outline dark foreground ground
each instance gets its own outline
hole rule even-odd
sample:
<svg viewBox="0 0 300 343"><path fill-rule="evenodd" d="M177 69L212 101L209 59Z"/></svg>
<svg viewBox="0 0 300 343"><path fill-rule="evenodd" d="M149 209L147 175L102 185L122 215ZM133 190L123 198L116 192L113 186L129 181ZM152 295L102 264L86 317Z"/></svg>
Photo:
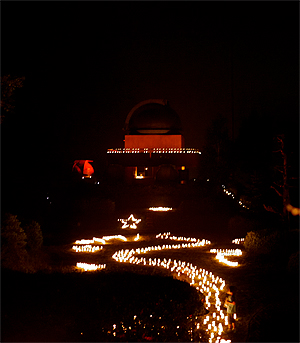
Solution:
<svg viewBox="0 0 300 343"><path fill-rule="evenodd" d="M175 280L162 269L151 267L140 267L112 262L111 257L113 252L121 248L132 248L136 243L126 243L117 245L109 245L101 253L94 255L90 254L80 257L71 251L71 245L48 247L53 268L51 273L24 274L16 272L2 271L2 341L19 342L100 341L145 341L149 340L158 341L190 341L190 337L187 318L195 313L196 309L201 312L201 302L188 283ZM225 244L213 244L207 247L160 253L147 254L147 257L163 257L186 261L212 272L226 280L226 285L235 285L237 293L238 315L237 329L235 333L226 333L224 337L235 342L299 342L299 284L298 275L289 273L281 256L254 257L246 253L241 257L236 258L241 266L234 268L222 265L214 259L214 255L209 252L209 248L235 248L240 246ZM68 272L79 261L90 263L107 263L106 271L92 273ZM138 246L147 246L163 243L155 239L140 242ZM121 321L128 330L125 337L118 333ZM206 341L204 335L197 341ZM117 325L114 337L113 324Z"/></svg>
<svg viewBox="0 0 300 343"><path fill-rule="evenodd" d="M167 276L134 274L128 271L112 272L82 273L70 273L38 274L32 275L9 272L3 272L4 281L2 290L5 295L2 300L2 342L36 342L111 341L145 341L149 340L160 341L168 341L189 340L187 317L194 314L196 309L201 310L202 304L196 291L186 283Z"/></svg>

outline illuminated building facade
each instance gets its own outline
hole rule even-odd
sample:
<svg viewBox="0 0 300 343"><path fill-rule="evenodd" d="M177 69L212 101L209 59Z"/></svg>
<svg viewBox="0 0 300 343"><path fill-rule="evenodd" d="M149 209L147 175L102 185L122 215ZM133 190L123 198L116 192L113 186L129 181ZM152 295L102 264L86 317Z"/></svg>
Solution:
<svg viewBox="0 0 300 343"><path fill-rule="evenodd" d="M173 181L185 184L189 179L190 170L195 173L199 165L200 151L192 148L185 148L180 119L178 115L169 105L168 100L155 99L151 99L139 103L130 111L126 118L124 130L125 134L124 147L120 148L107 150L109 165L113 165L122 166L126 183L151 183L155 180L160 181Z"/></svg>

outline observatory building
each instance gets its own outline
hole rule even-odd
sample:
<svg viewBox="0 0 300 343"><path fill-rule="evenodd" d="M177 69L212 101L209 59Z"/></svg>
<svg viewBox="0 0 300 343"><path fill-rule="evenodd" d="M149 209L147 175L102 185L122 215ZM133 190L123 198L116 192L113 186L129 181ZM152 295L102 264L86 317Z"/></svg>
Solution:
<svg viewBox="0 0 300 343"><path fill-rule="evenodd" d="M198 168L200 155L202 153L197 149L189 148L185 148L181 122L179 116L170 106L167 100L161 99L150 99L139 103L130 111L126 118L124 130L125 134L124 143L124 147L107 150L109 165L121 168L127 183L143 183L147 184L155 181L173 181L183 184L187 182L190 174L194 174Z"/></svg>

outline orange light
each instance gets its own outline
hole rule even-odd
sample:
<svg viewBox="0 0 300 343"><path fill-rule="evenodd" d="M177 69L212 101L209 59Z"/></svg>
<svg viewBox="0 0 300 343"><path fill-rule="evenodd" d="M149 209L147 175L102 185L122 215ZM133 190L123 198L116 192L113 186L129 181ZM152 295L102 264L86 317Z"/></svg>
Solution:
<svg viewBox="0 0 300 343"><path fill-rule="evenodd" d="M91 178L94 173L94 170L92 166L89 162L93 162L93 160L75 160L73 165L73 169L72 170L78 173L83 175L82 178Z"/></svg>
<svg viewBox="0 0 300 343"><path fill-rule="evenodd" d="M181 166L181 170L185 170L185 166Z"/></svg>
<svg viewBox="0 0 300 343"><path fill-rule="evenodd" d="M173 209L170 207L163 207L159 206L161 207L150 207L149 210L152 211L165 211L163 212L167 211L171 211Z"/></svg>

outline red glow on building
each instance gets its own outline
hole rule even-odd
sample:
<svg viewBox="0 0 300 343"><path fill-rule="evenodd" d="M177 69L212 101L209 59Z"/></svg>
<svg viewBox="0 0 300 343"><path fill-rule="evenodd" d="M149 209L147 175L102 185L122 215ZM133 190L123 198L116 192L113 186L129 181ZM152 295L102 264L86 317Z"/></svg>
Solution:
<svg viewBox="0 0 300 343"><path fill-rule="evenodd" d="M93 162L93 160L75 160L73 164L73 168L72 171L82 175L83 178L91 178L94 173L94 169L90 163L91 162Z"/></svg>
<svg viewBox="0 0 300 343"><path fill-rule="evenodd" d="M199 163L199 155L202 153L197 149L184 147L184 139L182 133L181 121L178 115L169 105L168 100L155 99L151 99L139 103L131 110L127 116L124 129L125 133L124 148L107 149L109 165L124 171L124 177L127 183L137 182L150 183L155 180L160 181L175 181L184 184L188 181L190 170L196 171Z"/></svg>

